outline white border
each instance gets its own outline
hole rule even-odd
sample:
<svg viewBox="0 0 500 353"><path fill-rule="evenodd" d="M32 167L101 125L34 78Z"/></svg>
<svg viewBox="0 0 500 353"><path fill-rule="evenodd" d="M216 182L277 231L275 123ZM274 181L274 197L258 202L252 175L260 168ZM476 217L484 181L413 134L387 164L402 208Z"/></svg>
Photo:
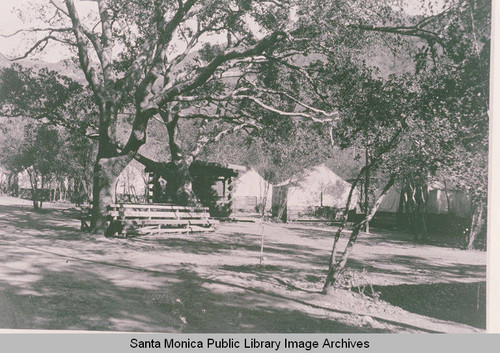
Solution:
<svg viewBox="0 0 500 353"><path fill-rule="evenodd" d="M500 217L497 216L500 212L500 121L494 118L500 114L500 70L498 65L500 65L500 47L495 42L500 32L500 7L499 2L492 0L492 30L491 53L490 78L490 121L489 148L489 187L488 210L488 256L487 279L487 331L491 333L500 333L500 235Z"/></svg>

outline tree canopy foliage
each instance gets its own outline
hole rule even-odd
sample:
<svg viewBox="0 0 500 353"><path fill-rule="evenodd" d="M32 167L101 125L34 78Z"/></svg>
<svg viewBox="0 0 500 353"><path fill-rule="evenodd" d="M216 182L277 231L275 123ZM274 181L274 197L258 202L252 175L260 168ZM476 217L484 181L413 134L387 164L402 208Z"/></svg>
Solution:
<svg viewBox="0 0 500 353"><path fill-rule="evenodd" d="M193 195L188 168L192 161L207 152L210 144L220 145L222 139L234 133L239 144L260 151L252 160L271 180L284 180L309 163L330 157L337 147L364 149L377 166L380 180L420 179L425 181L444 173L459 187L484 199L486 155L490 3L484 0L463 0L429 1L416 9L408 1L293 1L208 0L94 1L89 11L84 11L77 0L50 0L35 16L44 21L46 26L24 29L13 34L27 33L37 38L21 58L43 50L46 44L53 41L70 48L85 79L84 86L61 75L45 70L36 71L17 67L2 70L2 111L8 115L23 115L43 119L96 139L98 144L93 183L94 228L103 228L103 208L113 200L113 185L118 175L130 161L141 153L148 155L146 140L152 137L169 145L159 149L171 154L167 159L176 167L183 182L179 184L179 201L189 203ZM155 131L148 131L148 126L155 126Z"/></svg>

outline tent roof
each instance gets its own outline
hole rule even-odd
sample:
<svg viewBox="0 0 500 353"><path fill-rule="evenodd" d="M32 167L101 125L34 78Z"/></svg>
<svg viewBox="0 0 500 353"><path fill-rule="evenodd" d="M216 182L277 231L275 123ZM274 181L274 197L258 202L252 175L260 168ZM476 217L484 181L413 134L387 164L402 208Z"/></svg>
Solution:
<svg viewBox="0 0 500 353"><path fill-rule="evenodd" d="M209 175L214 176L233 177L238 176L239 172L246 171L246 167L238 165L209 162L199 160L195 160L190 167L190 172L194 175ZM174 167L171 162L163 163L158 163L156 161L154 167L146 166L145 171L148 172L158 171L157 168L161 168L164 173L169 173L173 171Z"/></svg>
<svg viewBox="0 0 500 353"><path fill-rule="evenodd" d="M351 185L336 174L323 163L306 171L298 178L291 182L280 184L283 185L289 185L288 198L288 206L304 207L311 206L319 206L344 207L351 187ZM357 192L353 199L351 205L356 204Z"/></svg>
<svg viewBox="0 0 500 353"><path fill-rule="evenodd" d="M272 187L255 169L251 169L238 177L234 184L233 192L233 196L257 196L259 197L264 196L265 189L267 183L268 189L267 187L268 198L272 192Z"/></svg>

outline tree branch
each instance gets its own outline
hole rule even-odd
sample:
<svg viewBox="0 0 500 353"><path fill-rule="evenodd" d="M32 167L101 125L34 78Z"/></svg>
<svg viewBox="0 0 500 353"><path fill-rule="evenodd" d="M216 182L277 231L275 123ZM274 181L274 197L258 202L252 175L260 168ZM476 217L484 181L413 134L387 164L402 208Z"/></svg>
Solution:
<svg viewBox="0 0 500 353"><path fill-rule="evenodd" d="M306 109L325 116L328 117L338 116L339 113L337 111L333 112L327 112L321 109L315 108L309 105L294 97L290 94L286 92L263 88L259 88L254 84L248 81L246 82L248 82L253 86L256 91L261 92L277 95L288 98L290 100Z"/></svg>
<svg viewBox="0 0 500 353"><path fill-rule="evenodd" d="M109 0L101 0L98 4L98 9L101 23L102 33L101 37L102 39L100 43L95 39L96 45L95 44L96 51L100 50L100 57L102 68L104 80L106 85L111 82L114 82L114 75L112 70L113 62L113 55L112 51L113 47L113 38L111 25L108 12L109 8Z"/></svg>
<svg viewBox="0 0 500 353"><path fill-rule="evenodd" d="M38 49L43 50L46 46L48 44L49 40L52 40L65 43L65 44L74 45L76 44L71 42L60 38L55 37L50 34L46 36L39 40L32 46L22 55L21 56L10 59L8 60L14 61L21 60L26 58L36 50Z"/></svg>
<svg viewBox="0 0 500 353"><path fill-rule="evenodd" d="M185 93L202 85L207 82L214 72L223 64L228 61L262 54L265 50L269 49L278 42L286 38L286 33L282 32L276 32L262 39L255 45L247 49L234 49L218 55L194 77L184 82L165 89L159 94L158 103L161 105L165 104L178 95Z"/></svg>
<svg viewBox="0 0 500 353"><path fill-rule="evenodd" d="M86 37L73 0L65 0L66 6L68 11L68 15L70 18L73 25L73 32L75 36L77 43L80 65L89 84L97 99L100 101L102 100L101 94L100 83L95 68L91 64L88 49L85 40Z"/></svg>
<svg viewBox="0 0 500 353"><path fill-rule="evenodd" d="M50 0L50 1L56 9L63 13L64 14L68 17L70 17L69 13L68 12L65 8L63 3L57 0Z"/></svg>
<svg viewBox="0 0 500 353"><path fill-rule="evenodd" d="M227 129L222 130L214 136L210 138L208 135L204 135L200 136L194 149L190 154L193 159L196 159L198 156L208 144L214 143L219 141L225 136L236 132L242 129L249 127L255 129L260 129L261 127L254 124L249 123L245 122Z"/></svg>
<svg viewBox="0 0 500 353"><path fill-rule="evenodd" d="M12 37L20 33L25 32L68 32L72 30L72 28L57 28L47 27L45 28L39 28L21 29L9 34L0 34L0 37L4 37L7 38Z"/></svg>
<svg viewBox="0 0 500 353"><path fill-rule="evenodd" d="M287 112L273 107L263 102L257 98L252 96L246 95L239 95L234 98L244 99L248 99L252 101L263 108L267 110L275 113L282 116L297 117L303 118L319 123L330 123L339 119L339 113L337 112L328 113L328 116L334 117L336 118L323 119L319 119L313 115L303 112Z"/></svg>

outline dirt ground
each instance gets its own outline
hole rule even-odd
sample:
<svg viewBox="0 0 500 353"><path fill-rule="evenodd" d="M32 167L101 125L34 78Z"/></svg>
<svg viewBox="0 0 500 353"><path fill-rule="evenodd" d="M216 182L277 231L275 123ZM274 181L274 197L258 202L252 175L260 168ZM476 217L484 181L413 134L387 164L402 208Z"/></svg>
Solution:
<svg viewBox="0 0 500 353"><path fill-rule="evenodd" d="M346 289L339 289L323 295L320 291L326 272L332 233L328 227L291 224L221 223L215 233L148 236L127 239L107 238L80 232L77 214L69 205L47 204L41 213L34 212L29 201L0 196L0 329L52 329L151 332L388 332L478 332L485 328L485 287L486 253L478 251L467 251L442 246L413 244L407 235L373 229L371 234L361 234L348 265L351 281L346 283ZM260 241L263 229L265 242L263 262L260 266ZM378 299L370 297L373 288Z"/></svg>

